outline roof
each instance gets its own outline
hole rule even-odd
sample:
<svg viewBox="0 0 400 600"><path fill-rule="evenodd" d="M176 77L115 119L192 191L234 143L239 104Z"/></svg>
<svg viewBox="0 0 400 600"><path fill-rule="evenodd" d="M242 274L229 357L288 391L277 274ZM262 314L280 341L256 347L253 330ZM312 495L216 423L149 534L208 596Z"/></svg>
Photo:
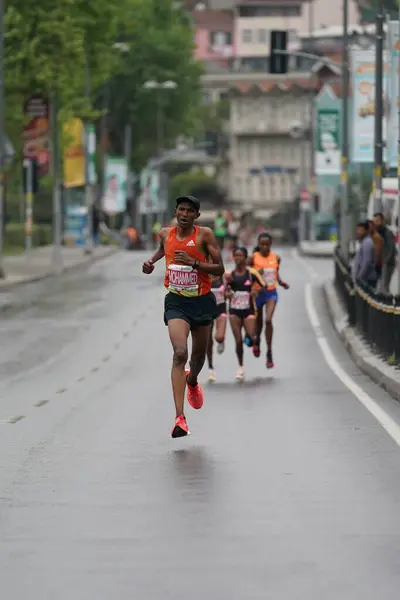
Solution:
<svg viewBox="0 0 400 600"><path fill-rule="evenodd" d="M293 78L284 82L270 81L267 79L259 79L261 80L256 82L242 81L236 81L229 89L229 91L234 94L240 94L244 95L257 93L266 94L274 92L287 93L297 90L301 91L318 90L319 86L318 82L312 79Z"/></svg>
<svg viewBox="0 0 400 600"><path fill-rule="evenodd" d="M191 16L193 22L195 26L199 28L210 29L216 29L233 30L233 15L229 13L221 11L215 11L205 10L203 11L194 11Z"/></svg>
<svg viewBox="0 0 400 600"><path fill-rule="evenodd" d="M314 38L318 39L339 37L343 36L343 25L334 25L336 26L324 27L317 29L313 30L312 35L308 32L304 33L298 33L298 37L302 39L307 39ZM362 26L358 24L349 24L348 27L348 33L350 34L354 32L361 34L371 34L375 33L375 25Z"/></svg>

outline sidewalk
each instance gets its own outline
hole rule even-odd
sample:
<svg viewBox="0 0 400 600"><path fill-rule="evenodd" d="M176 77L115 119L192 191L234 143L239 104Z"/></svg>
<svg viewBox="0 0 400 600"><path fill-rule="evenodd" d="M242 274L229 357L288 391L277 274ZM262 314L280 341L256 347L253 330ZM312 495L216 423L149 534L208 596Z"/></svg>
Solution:
<svg viewBox="0 0 400 600"><path fill-rule="evenodd" d="M333 241L318 241L312 242L308 241L304 241L299 243L299 253L304 256L307 256L313 258L332 258L337 242Z"/></svg>
<svg viewBox="0 0 400 600"><path fill-rule="evenodd" d="M323 289L327 308L332 322L346 349L358 367L376 383L383 388L398 401L400 401L400 373L393 367L373 353L368 345L356 331L355 329L349 326L346 312L341 302L334 286L333 282L325 282Z"/></svg>
<svg viewBox="0 0 400 600"><path fill-rule="evenodd" d="M23 254L12 256L8 256L4 258L5 279L0 279L0 292L8 290L17 285L40 280L51 276L56 275L52 262L53 252L53 246L44 246L33 250L27 255ZM97 246L93 251L91 255L85 254L83 247L61 247L61 251L63 266L62 272L89 265L93 262L104 258L115 252L117 248L110 246Z"/></svg>

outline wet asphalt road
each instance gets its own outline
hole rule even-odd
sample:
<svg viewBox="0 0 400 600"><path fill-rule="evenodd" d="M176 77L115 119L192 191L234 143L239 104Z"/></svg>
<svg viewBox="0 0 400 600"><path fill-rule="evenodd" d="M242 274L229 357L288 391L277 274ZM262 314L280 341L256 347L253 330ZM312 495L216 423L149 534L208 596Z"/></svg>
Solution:
<svg viewBox="0 0 400 600"><path fill-rule="evenodd" d="M192 436L173 442L169 436L174 416L169 380L171 354L162 316L162 289L160 276L140 276L140 256L127 253L110 258L87 271L13 292L20 306L0 314L0 464L0 596L13 600L53 598L57 600L205 600L377 600L398 600L400 583L400 449L326 365L305 311L304 289L313 268L322 278L331 276L331 267L324 261L309 261L307 268L284 249L282 275L293 287L282 293L276 314L275 369L271 373L245 350L246 383L238 386L234 381L236 366L230 331L225 355L216 358L218 383L207 387L204 410L187 413ZM324 332L341 365L353 379L400 423L399 406L361 374L345 355L327 320L318 284L313 294Z"/></svg>

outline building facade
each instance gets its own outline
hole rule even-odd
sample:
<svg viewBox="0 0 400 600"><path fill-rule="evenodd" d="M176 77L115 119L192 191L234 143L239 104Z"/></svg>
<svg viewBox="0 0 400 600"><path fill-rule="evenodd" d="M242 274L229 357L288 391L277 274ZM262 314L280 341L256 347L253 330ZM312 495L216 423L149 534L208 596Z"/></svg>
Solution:
<svg viewBox="0 0 400 600"><path fill-rule="evenodd" d="M317 90L316 80L310 76L299 79L288 79L284 81L260 81L256 83L238 82L230 91L231 100L229 197L231 202L247 211L253 211L261 209L277 209L285 202L293 201L301 185L305 184L310 176L312 164L312 146L310 142L312 102Z"/></svg>
<svg viewBox="0 0 400 600"><path fill-rule="evenodd" d="M221 66L228 68L234 52L234 21L232 13L219 11L195 10L192 14L192 20L194 29L195 43L195 58L200 61L205 62L213 62Z"/></svg>

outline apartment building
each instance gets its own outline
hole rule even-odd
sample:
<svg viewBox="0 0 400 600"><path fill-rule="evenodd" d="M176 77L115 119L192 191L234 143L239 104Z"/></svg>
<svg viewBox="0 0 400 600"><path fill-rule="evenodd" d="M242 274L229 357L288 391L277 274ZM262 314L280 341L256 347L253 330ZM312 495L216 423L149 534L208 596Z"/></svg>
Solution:
<svg viewBox="0 0 400 600"><path fill-rule="evenodd" d="M195 58L200 61L205 62L211 61L223 67L228 68L234 52L234 24L233 13L220 11L198 10L192 11L192 19L194 30L196 48L195 49Z"/></svg>
<svg viewBox="0 0 400 600"><path fill-rule="evenodd" d="M311 100L316 93L317 85L315 78L305 75L301 78L261 79L257 82L237 82L230 90L231 103L230 142L230 169L229 196L231 201L247 210L257 210L263 208L276 208L284 202L293 200L300 184L309 172L311 163L310 131L311 127ZM300 124L305 134L300 139L293 136L294 126Z"/></svg>
<svg viewBox="0 0 400 600"><path fill-rule="evenodd" d="M287 30L289 34L289 45L298 29L304 6L304 0L238 0L236 7L235 22L236 68L251 71L268 71L269 65L270 31L275 30Z"/></svg>

